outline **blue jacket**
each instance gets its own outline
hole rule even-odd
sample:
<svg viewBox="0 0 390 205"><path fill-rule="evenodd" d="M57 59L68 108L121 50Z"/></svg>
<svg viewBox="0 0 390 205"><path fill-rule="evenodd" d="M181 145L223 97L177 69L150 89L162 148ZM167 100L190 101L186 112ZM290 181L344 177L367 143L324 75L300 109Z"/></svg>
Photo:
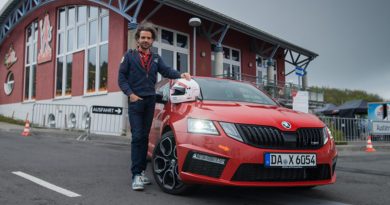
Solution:
<svg viewBox="0 0 390 205"><path fill-rule="evenodd" d="M150 68L148 73L142 66L140 56L137 50L130 50L126 52L123 58L119 68L118 81L119 86L125 95L129 96L133 93L138 96L143 97L148 96L155 95L155 86L157 79L157 72L159 72L163 77L173 79L180 78L180 73L166 65L158 54L152 53Z"/></svg>

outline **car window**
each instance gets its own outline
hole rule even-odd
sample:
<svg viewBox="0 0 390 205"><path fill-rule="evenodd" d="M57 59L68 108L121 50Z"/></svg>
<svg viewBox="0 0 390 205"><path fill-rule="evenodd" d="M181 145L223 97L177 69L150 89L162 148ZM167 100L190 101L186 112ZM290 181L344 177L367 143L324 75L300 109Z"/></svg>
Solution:
<svg viewBox="0 0 390 205"><path fill-rule="evenodd" d="M259 104L276 105L274 101L261 91L255 87L246 83L239 82L235 81L225 80L206 78L196 78L195 80L197 81L201 89L201 92L204 100L228 101L245 102L255 103Z"/></svg>
<svg viewBox="0 0 390 205"><path fill-rule="evenodd" d="M156 88L156 93L159 94L163 95L163 96L162 100L167 101L168 101L169 97L170 86L169 85L169 81L168 79L164 79L157 83Z"/></svg>
<svg viewBox="0 0 390 205"><path fill-rule="evenodd" d="M170 89L169 83L167 83L162 87L163 93L163 99L164 101L168 101L169 97Z"/></svg>

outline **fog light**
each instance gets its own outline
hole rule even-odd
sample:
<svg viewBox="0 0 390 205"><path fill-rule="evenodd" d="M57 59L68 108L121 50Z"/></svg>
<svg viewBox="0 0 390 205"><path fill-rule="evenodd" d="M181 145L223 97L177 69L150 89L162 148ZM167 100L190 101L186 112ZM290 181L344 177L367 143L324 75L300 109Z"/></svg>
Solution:
<svg viewBox="0 0 390 205"><path fill-rule="evenodd" d="M213 156L206 155L198 153L194 153L192 156L193 159L202 160L200 161L205 161L218 164L225 165L226 161L226 159Z"/></svg>

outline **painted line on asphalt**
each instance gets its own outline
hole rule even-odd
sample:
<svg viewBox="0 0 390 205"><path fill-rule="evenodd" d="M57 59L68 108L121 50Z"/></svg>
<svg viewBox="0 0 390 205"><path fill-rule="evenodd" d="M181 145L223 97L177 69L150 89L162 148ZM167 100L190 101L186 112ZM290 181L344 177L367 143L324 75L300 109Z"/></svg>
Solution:
<svg viewBox="0 0 390 205"><path fill-rule="evenodd" d="M82 196L78 194L63 188L59 187L55 185L40 179L33 176L20 171L14 171L16 172L11 172L14 174L31 181L37 184L54 191L69 197L79 197Z"/></svg>

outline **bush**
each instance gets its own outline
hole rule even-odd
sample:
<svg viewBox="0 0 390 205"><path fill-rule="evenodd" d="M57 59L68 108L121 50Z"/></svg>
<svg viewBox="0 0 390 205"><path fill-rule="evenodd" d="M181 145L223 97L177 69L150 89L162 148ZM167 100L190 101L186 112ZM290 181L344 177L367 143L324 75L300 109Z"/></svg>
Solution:
<svg viewBox="0 0 390 205"><path fill-rule="evenodd" d="M327 127L329 128L336 143L337 144L347 144L347 142L343 137L343 132L331 126L332 127Z"/></svg>

